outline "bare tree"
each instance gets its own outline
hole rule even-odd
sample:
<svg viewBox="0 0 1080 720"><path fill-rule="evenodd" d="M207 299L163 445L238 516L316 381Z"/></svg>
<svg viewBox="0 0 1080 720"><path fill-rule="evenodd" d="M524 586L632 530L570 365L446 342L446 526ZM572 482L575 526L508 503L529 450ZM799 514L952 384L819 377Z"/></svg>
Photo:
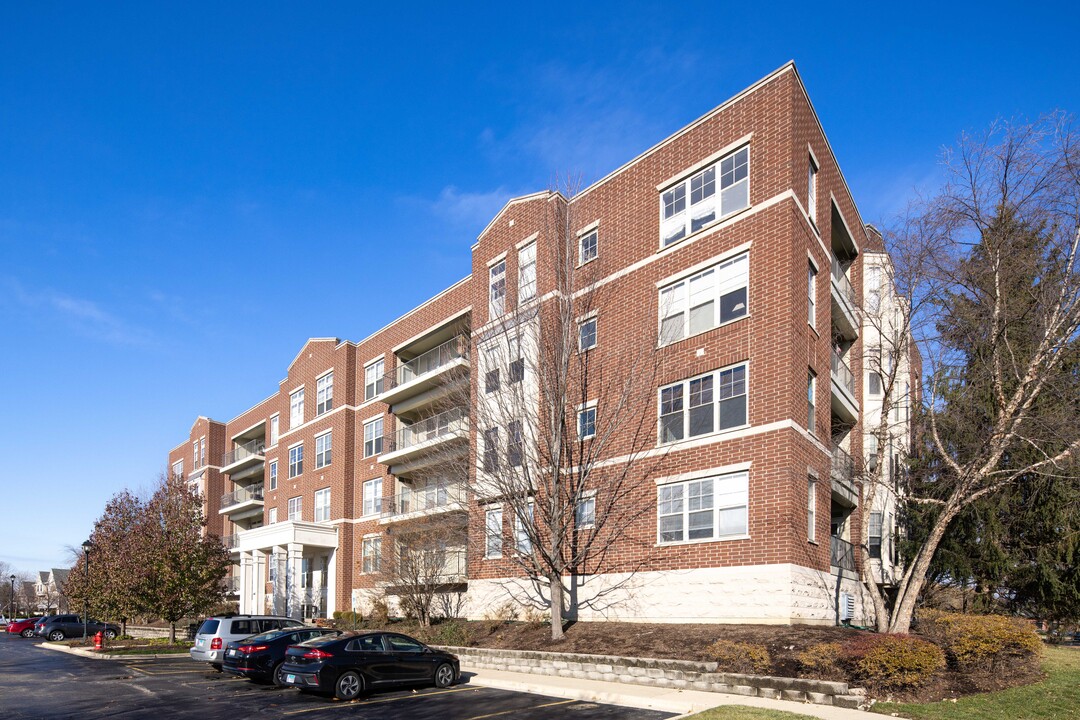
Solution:
<svg viewBox="0 0 1080 720"><path fill-rule="evenodd" d="M871 577L862 578L875 600L879 628L906 633L936 549L956 516L973 503L1012 484L1029 482L1038 476L1072 474L1080 439L1078 383L1075 371L1080 325L1080 268L1076 267L1080 238L1080 147L1065 116L1056 115L1028 124L998 123L980 137L964 136L956 150L946 156L950 182L892 235L890 244L901 268L895 278L904 317L899 326L909 329L927 361L921 419L915 439L919 460L903 479L904 502L930 513L925 530L896 584L896 603L888 609ZM882 443L878 443L876 468L863 492L890 492ZM899 401L896 368L874 432L888 434L888 413Z"/></svg>
<svg viewBox="0 0 1080 720"><path fill-rule="evenodd" d="M429 626L435 617L446 616L453 606L451 599L455 593L460 595L465 576L465 548L459 543L465 532L460 515L453 515L439 520L420 520L398 526L393 534L384 536L388 546L379 548L381 555L375 575L376 581L388 595L395 596L402 614L414 618L424 626Z"/></svg>
<svg viewBox="0 0 1080 720"><path fill-rule="evenodd" d="M509 582L506 587L521 600L550 609L551 637L562 638L566 616L583 608L604 609L649 560L651 544L634 540L639 534L630 532L654 506L655 497L642 490L644 482L664 460L664 452L656 450L656 384L660 358L655 328L622 336L611 326L605 343L596 340L605 319L596 313L618 297L618 283L603 284L598 263L582 262L581 222L564 193L548 193L542 228L534 244L535 273L520 269L517 308L498 317L476 332L474 397L458 399L470 407L477 451L461 474L472 479L472 497L492 512L485 514L485 544L502 544L507 526L511 542L501 558L527 579L525 586Z"/></svg>

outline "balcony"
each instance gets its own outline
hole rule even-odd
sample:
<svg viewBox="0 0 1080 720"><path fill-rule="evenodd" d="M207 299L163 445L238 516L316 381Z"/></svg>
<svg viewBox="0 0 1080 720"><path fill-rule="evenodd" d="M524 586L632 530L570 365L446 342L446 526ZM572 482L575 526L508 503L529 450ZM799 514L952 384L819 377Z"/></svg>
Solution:
<svg viewBox="0 0 1080 720"><path fill-rule="evenodd" d="M258 438L237 446L231 451L224 454L222 458L222 472L230 475L234 481L248 477L261 470L264 459L265 440Z"/></svg>
<svg viewBox="0 0 1080 720"><path fill-rule="evenodd" d="M854 374L834 346L831 350L831 405L832 413L847 423L853 424L858 420L859 406L856 400Z"/></svg>
<svg viewBox="0 0 1080 720"><path fill-rule="evenodd" d="M226 594L233 595L239 594L240 590L240 576L232 576L224 578L223 582Z"/></svg>
<svg viewBox="0 0 1080 720"><path fill-rule="evenodd" d="M379 456L378 461L383 464L392 466L391 473L399 476L412 469L439 461L440 457L445 458L445 453L456 451L458 445L465 445L468 440L468 414L465 408L456 408L424 419L401 428L392 436L388 437L384 453Z"/></svg>
<svg viewBox="0 0 1080 720"><path fill-rule="evenodd" d="M837 536L830 536L830 562L831 568L835 571L847 571L852 573L856 572L855 555L854 546L849 542Z"/></svg>
<svg viewBox="0 0 1080 720"><path fill-rule="evenodd" d="M414 563L421 570L421 580L424 584L437 586L456 585L467 582L467 555L465 547L449 547L437 550L433 549L410 551L407 545L402 545L400 551L404 557L410 552L423 553L425 557L417 557ZM386 589L391 594L400 594L405 589L400 586L391 586ZM442 566L433 572L426 569L434 565L438 563Z"/></svg>
<svg viewBox="0 0 1080 720"><path fill-rule="evenodd" d="M449 512L465 510L465 494L463 486L459 483L448 483L414 489L398 494L388 504L385 500L380 518L382 525Z"/></svg>
<svg viewBox="0 0 1080 720"><path fill-rule="evenodd" d="M380 399L393 406L392 411L396 414L418 409L440 395L439 391L469 365L469 337L458 335L416 357L401 363L384 376L384 389Z"/></svg>
<svg viewBox="0 0 1080 720"><path fill-rule="evenodd" d="M238 534L230 534L221 538L223 546L233 553L238 552L239 536Z"/></svg>
<svg viewBox="0 0 1080 720"><path fill-rule="evenodd" d="M219 513L231 516L234 521L246 517L262 513L264 492L264 487L261 482L250 486L240 488L221 497Z"/></svg>
<svg viewBox="0 0 1080 720"><path fill-rule="evenodd" d="M854 463L852 457L842 448L838 446L833 448L830 474L832 482L832 492L835 499L848 506L853 507L857 505L859 495L856 490L854 478Z"/></svg>
<svg viewBox="0 0 1080 720"><path fill-rule="evenodd" d="M834 256L831 263L831 297L833 325L838 329L841 336L848 340L853 340L858 337L859 328L857 296L848 278L845 270Z"/></svg>

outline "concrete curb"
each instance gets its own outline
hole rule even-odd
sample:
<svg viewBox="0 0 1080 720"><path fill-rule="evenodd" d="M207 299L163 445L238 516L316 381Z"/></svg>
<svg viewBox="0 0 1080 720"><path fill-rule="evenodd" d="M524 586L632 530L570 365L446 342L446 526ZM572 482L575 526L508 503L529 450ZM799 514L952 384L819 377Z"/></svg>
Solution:
<svg viewBox="0 0 1080 720"><path fill-rule="evenodd" d="M97 651L85 648L78 648L51 642L42 642L38 646L43 648L62 652L96 660L118 660L142 658L152 659L184 657L189 657L188 653L135 654L116 654Z"/></svg>

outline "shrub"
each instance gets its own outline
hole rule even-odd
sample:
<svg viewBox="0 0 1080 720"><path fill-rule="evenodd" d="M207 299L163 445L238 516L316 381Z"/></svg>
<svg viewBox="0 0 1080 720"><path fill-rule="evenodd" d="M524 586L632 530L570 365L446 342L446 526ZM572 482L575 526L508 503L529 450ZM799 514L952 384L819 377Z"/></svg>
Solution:
<svg viewBox="0 0 1080 720"><path fill-rule="evenodd" d="M483 619L498 623L508 623L517 620L519 616L519 606L515 603L511 601L506 601L500 605L488 608Z"/></svg>
<svg viewBox="0 0 1080 720"><path fill-rule="evenodd" d="M1042 643L1038 635L1030 624L1020 619L997 615L972 615L932 610L921 610L918 616L918 628L923 635L943 648L950 663L961 670L996 670L1001 666L1034 659L1041 655Z"/></svg>
<svg viewBox="0 0 1080 720"><path fill-rule="evenodd" d="M371 601L371 609L370 618L378 623L386 623L389 619L389 607L385 598L377 598Z"/></svg>
<svg viewBox="0 0 1080 720"><path fill-rule="evenodd" d="M821 679L840 679L845 675L841 663L843 652L842 646L838 643L821 643L812 646L797 655L796 659L804 674Z"/></svg>
<svg viewBox="0 0 1080 720"><path fill-rule="evenodd" d="M929 681L937 671L945 667L945 655L941 648L931 642L908 635L866 635L844 643L842 647L842 661L854 678L876 689L896 690L917 687Z"/></svg>
<svg viewBox="0 0 1080 720"><path fill-rule="evenodd" d="M433 644L458 647L466 647L470 645L471 641L471 634L467 624L455 621L446 621L436 625L433 629L432 638Z"/></svg>
<svg viewBox="0 0 1080 720"><path fill-rule="evenodd" d="M717 671L744 674L765 674L771 669L771 661L767 648L761 645L742 643L725 640L717 640L706 648L707 655L717 663Z"/></svg>

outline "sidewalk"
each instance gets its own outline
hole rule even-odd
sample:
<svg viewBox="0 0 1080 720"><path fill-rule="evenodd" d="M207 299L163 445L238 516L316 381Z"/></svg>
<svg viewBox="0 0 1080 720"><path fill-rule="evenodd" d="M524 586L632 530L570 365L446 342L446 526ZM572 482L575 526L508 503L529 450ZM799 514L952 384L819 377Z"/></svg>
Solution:
<svg viewBox="0 0 1080 720"><path fill-rule="evenodd" d="M787 711L827 720L867 720L872 717L881 717L863 711L830 706L709 692L644 686L607 682L475 668L463 665L462 672L470 684L508 690L540 694L556 697L618 705L676 713L684 715L723 705L740 705Z"/></svg>

